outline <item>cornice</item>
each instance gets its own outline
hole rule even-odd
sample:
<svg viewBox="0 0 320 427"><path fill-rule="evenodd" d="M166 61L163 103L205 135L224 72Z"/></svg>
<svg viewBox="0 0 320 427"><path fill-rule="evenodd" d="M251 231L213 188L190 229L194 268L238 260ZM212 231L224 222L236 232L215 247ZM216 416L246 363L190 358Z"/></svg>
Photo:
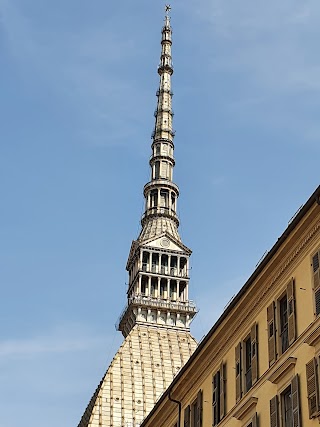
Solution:
<svg viewBox="0 0 320 427"><path fill-rule="evenodd" d="M234 411L229 415L239 420L243 420L244 417L250 412L254 410L257 404L258 400L258 398L251 396L248 397L248 398L244 400L241 404L236 407Z"/></svg>
<svg viewBox="0 0 320 427"><path fill-rule="evenodd" d="M271 382L275 384L278 384L284 376L286 376L290 373L294 372L294 368L296 364L297 359L294 357L288 357L280 366L269 375L267 379Z"/></svg>

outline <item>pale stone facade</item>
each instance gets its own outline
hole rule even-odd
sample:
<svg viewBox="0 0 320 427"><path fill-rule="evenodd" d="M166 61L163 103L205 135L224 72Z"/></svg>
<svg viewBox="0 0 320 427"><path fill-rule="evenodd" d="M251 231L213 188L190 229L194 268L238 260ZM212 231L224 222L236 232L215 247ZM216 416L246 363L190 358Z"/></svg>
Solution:
<svg viewBox="0 0 320 427"><path fill-rule="evenodd" d="M189 258L192 251L182 243L178 230L177 201L179 194L179 187L173 182L174 154L174 132L172 126L172 104L171 77L173 73L171 54L172 32L168 8L162 33L160 64L158 68L160 82L157 94L158 101L155 113L155 127L152 136L152 155L150 160L151 178L144 188L145 212L141 221L142 229L137 240L133 241L126 266L129 276L127 295L127 305L119 318L118 327L125 339L96 390L80 422L78 427L137 427L153 408L156 402L197 347L197 343L190 333L190 324L196 313L196 307L189 299Z"/></svg>

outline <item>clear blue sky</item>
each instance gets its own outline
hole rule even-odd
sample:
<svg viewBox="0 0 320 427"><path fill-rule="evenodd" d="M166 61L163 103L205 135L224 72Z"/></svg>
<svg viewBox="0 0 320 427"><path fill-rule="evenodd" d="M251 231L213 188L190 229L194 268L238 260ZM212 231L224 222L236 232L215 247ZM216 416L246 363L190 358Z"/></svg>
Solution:
<svg viewBox="0 0 320 427"><path fill-rule="evenodd" d="M160 53L160 38L164 2L147 0L91 1L0 0L0 273L1 295L0 360L0 427L37 427L76 426L90 398L121 341L113 326L125 303L126 263L131 241L138 236L143 205L142 189L149 177L148 163L158 80L156 69ZM175 179L181 190L180 204L181 234L185 244L193 249L191 294L201 310L193 324L193 333L199 339L207 332L232 296L240 289L265 251L271 248L293 215L319 184L320 130L320 4L318 0L172 0L174 76L173 80L176 139L176 158Z"/></svg>

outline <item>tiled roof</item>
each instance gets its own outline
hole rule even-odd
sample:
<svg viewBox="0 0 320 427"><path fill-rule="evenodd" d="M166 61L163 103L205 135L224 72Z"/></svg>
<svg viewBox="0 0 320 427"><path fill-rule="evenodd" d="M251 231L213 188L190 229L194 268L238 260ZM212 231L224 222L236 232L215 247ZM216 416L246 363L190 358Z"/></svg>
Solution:
<svg viewBox="0 0 320 427"><path fill-rule="evenodd" d="M189 332L165 328L136 325L125 339L112 361L108 369L93 396L80 422L78 427L137 427L152 409L160 396L168 387L177 373L187 361L198 345Z"/></svg>

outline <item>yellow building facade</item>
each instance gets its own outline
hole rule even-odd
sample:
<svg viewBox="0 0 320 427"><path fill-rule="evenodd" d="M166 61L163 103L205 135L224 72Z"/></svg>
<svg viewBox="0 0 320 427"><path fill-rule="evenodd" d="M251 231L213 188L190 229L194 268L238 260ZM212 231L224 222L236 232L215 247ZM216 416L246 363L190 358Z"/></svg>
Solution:
<svg viewBox="0 0 320 427"><path fill-rule="evenodd" d="M320 422L319 382L320 328L320 187L318 187L253 273L200 344L187 363L176 376L171 385L163 394L154 408L140 427L209 427L218 425L222 427L296 427L317 426Z"/></svg>

